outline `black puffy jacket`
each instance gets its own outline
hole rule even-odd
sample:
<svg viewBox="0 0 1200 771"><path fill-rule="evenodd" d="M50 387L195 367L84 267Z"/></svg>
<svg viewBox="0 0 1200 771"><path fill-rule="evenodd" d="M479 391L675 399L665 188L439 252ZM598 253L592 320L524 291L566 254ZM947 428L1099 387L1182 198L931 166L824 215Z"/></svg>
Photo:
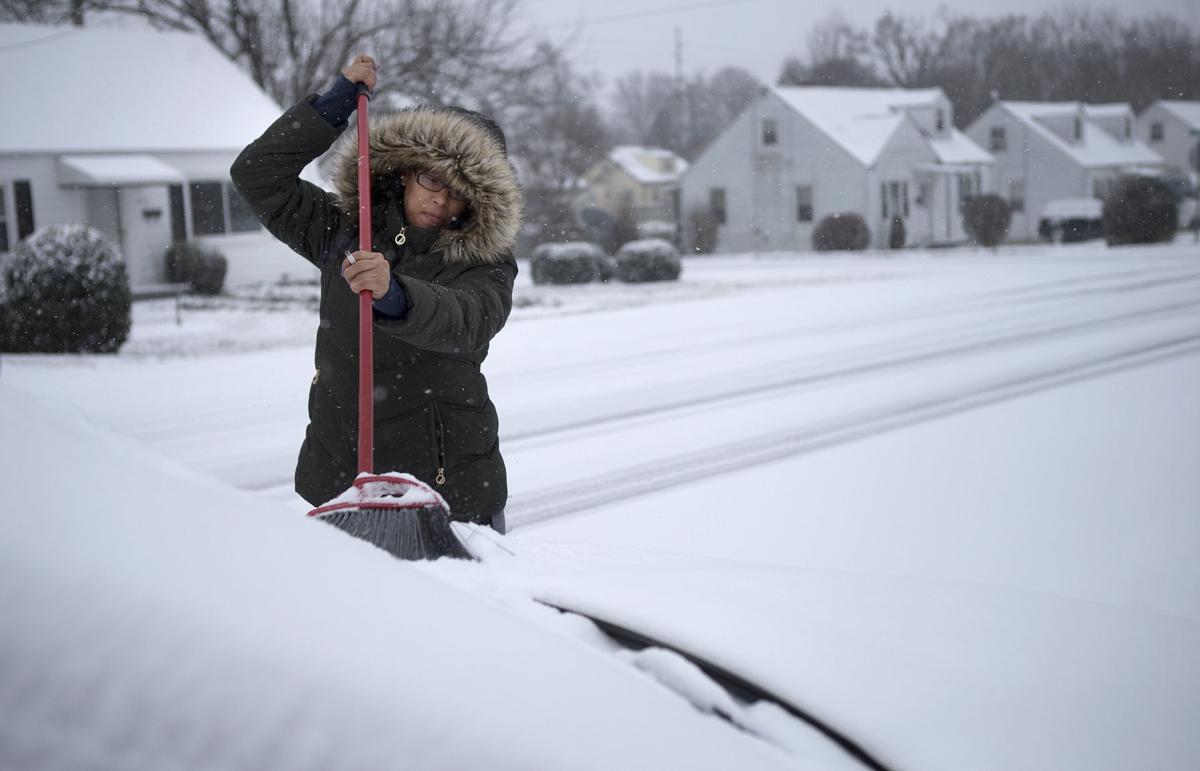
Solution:
<svg viewBox="0 0 1200 771"><path fill-rule="evenodd" d="M375 472L407 471L431 484L447 499L454 519L486 522L505 507L507 492L505 466L499 450L497 415L480 368L491 340L507 321L517 269L511 252L520 224L521 194L501 143L471 114L434 108L416 108L371 118L370 138L373 250L385 254L408 298L408 311L404 319L375 319ZM352 130L336 152L332 174L336 195L298 178L302 168L329 149L341 133L316 113L311 96L289 110L241 153L231 168L232 180L269 231L321 270L320 326L317 334L314 375L309 398L309 424L296 469L296 492L317 506L350 488L356 469L358 300L339 273L344 252L358 247L357 138ZM468 214L462 228L423 233L406 228L398 175L405 169L427 169L466 195Z"/></svg>

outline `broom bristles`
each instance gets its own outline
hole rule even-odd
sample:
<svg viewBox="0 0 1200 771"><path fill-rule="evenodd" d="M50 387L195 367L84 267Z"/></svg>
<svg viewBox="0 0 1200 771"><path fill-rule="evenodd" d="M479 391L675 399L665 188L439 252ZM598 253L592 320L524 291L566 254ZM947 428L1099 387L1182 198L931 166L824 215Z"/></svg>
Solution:
<svg viewBox="0 0 1200 771"><path fill-rule="evenodd" d="M320 515L321 519L355 537L368 542L403 560L430 560L446 557L461 559L471 559L470 555L454 533L444 509L436 505L408 508L374 508L366 506L333 511Z"/></svg>

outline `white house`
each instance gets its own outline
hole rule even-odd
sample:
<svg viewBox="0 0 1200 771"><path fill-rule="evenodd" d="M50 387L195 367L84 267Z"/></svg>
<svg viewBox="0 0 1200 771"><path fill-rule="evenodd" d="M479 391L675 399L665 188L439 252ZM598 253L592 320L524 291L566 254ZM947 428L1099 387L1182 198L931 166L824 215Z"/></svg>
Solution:
<svg viewBox="0 0 1200 771"><path fill-rule="evenodd" d="M1134 114L1129 104L1090 105L1077 102L1044 103L1040 102L997 101L967 129L967 135L990 151L996 159L997 191L1009 200L1013 208L1013 220L1009 230L1009 239L1032 240L1038 238L1038 219L1051 201L1087 198L1103 198L1116 178L1123 173L1162 171L1163 159L1133 134Z"/></svg>
<svg viewBox="0 0 1200 771"><path fill-rule="evenodd" d="M1200 101L1159 100L1147 107L1136 119L1135 136L1150 147L1162 157L1171 173L1191 176L1194 180L1200 173Z"/></svg>
<svg viewBox="0 0 1200 771"><path fill-rule="evenodd" d="M243 72L198 35L142 29L111 29L0 24L0 101L7 113L0 125L0 258L35 227L82 222L105 232L126 258L133 288L144 288L165 282L163 251L174 240L196 240L219 249L230 260L226 284L315 275L314 269L268 234L232 187L228 170L239 151L281 114L282 109Z"/></svg>
<svg viewBox="0 0 1200 771"><path fill-rule="evenodd" d="M604 159L595 163L583 176L584 190L574 199L573 206L579 219L587 221L589 212L600 211L615 220L623 207L630 207L637 222L663 221L676 222L676 199L679 178L689 166L684 159L667 149L627 145L614 147Z"/></svg>
<svg viewBox="0 0 1200 771"><path fill-rule="evenodd" d="M965 240L958 204L966 197L989 189L992 158L953 127L953 107L940 88L915 90L826 87L768 87L693 163L680 182L683 217L699 210L712 212L718 222L718 252L810 249L812 227L827 215L844 212L861 213L870 228L874 246L886 246L891 218L898 216L904 219L908 244L938 244Z"/></svg>

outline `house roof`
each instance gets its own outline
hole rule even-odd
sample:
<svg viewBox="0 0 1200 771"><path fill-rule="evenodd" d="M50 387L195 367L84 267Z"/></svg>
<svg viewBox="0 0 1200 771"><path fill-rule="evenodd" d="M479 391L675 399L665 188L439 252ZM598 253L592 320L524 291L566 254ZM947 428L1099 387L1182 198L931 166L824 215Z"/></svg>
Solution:
<svg viewBox="0 0 1200 771"><path fill-rule="evenodd" d="M1160 100L1158 103L1193 129L1200 130L1200 101Z"/></svg>
<svg viewBox="0 0 1200 771"><path fill-rule="evenodd" d="M621 168L641 184L656 184L676 181L688 168L687 161L666 149L627 145L614 147L608 155L608 159Z"/></svg>
<svg viewBox="0 0 1200 771"><path fill-rule="evenodd" d="M790 107L808 120L859 161L868 166L875 162L889 139L905 119L904 108L935 105L944 96L940 88L918 89L801 86L797 87L773 87L773 92ZM967 137L951 137L944 150L951 155L967 152L966 143L973 144ZM989 162L991 157L976 147L978 162Z"/></svg>
<svg viewBox="0 0 1200 771"><path fill-rule="evenodd" d="M1087 105L1076 102L1040 102L1000 101L1000 105L1023 124L1085 168L1138 165L1149 166L1162 165L1163 159L1145 144L1135 139L1122 141L1108 133L1090 119L1126 113L1130 111L1129 105ZM1082 141L1068 142L1043 123L1044 119L1078 114L1083 111L1084 127Z"/></svg>
<svg viewBox="0 0 1200 771"><path fill-rule="evenodd" d="M0 99L8 117L0 123L0 153L58 153L238 150L258 135L283 111L245 72L198 35L141 28L104 28L11 24L0 25L0 88ZM36 65L39 60L52 62L51 71L60 74L48 80Z"/></svg>

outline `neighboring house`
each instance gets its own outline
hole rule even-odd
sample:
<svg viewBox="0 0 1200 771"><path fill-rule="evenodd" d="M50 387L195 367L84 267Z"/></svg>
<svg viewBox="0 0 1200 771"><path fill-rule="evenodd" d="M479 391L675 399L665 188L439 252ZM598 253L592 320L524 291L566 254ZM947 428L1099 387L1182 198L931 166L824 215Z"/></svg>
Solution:
<svg viewBox="0 0 1200 771"><path fill-rule="evenodd" d="M135 291L166 282L163 253L172 240L195 240L220 250L229 260L227 284L315 275L315 270L265 231L230 183L229 168L240 150L281 114L282 109L241 70L198 35L150 30L0 24L0 104L6 105L6 119L0 123L0 258L37 227L82 222L103 231L124 255Z"/></svg>
<svg viewBox="0 0 1200 771"><path fill-rule="evenodd" d="M959 209L962 199L989 189L992 158L953 127L953 107L940 88L915 90L835 87L768 87L694 162L681 181L683 214L706 210L718 220L718 252L809 249L813 226L828 215L850 211L862 215L871 229L873 246L886 246L892 217L904 219L908 244L942 244L965 240Z"/></svg>
<svg viewBox="0 0 1200 771"><path fill-rule="evenodd" d="M1042 103L1037 102L997 101L967 129L967 135L988 149L996 159L996 191L1013 205L1013 218L1009 231L1010 240L1033 240L1038 238L1038 219L1051 201L1087 198L1103 198L1119 175L1129 173L1157 173L1163 170L1163 159L1136 137L1133 130L1134 114L1129 104L1090 105L1077 102Z"/></svg>
<svg viewBox="0 0 1200 771"><path fill-rule="evenodd" d="M636 222L677 222L676 201L679 177L689 168L687 162L669 150L628 145L616 147L602 160L594 164L583 176L584 191L575 198L573 208L581 221L588 223L598 211L615 220L624 207L630 207Z"/></svg>
<svg viewBox="0 0 1200 771"><path fill-rule="evenodd" d="M1150 105L1137 118L1135 132L1138 139L1162 156L1170 173L1190 176L1194 181L1200 174L1200 101L1159 100Z"/></svg>

